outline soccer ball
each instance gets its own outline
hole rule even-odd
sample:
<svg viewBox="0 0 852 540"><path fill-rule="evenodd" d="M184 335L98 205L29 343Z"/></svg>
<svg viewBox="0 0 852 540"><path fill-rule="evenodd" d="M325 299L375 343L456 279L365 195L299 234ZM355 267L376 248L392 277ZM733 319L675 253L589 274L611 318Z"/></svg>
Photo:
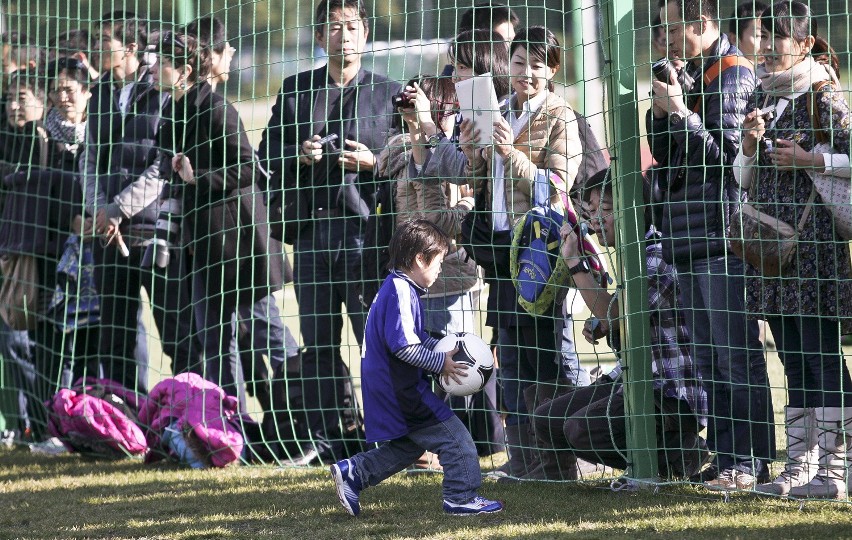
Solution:
<svg viewBox="0 0 852 540"><path fill-rule="evenodd" d="M469 365L468 369L464 375L460 376L461 384L457 383L451 377L447 383L442 375L437 377L439 386L450 395L459 396L469 396L481 390L489 380L494 370L494 360L491 349L480 337L472 333L460 332L443 337L434 348L434 352L445 353L458 347L458 351L453 357L453 361Z"/></svg>

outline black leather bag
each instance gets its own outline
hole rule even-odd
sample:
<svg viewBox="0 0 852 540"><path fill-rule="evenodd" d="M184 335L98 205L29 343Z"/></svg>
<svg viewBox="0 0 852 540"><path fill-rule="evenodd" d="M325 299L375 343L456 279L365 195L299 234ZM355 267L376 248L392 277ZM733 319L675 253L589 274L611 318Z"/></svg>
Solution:
<svg viewBox="0 0 852 540"><path fill-rule="evenodd" d="M295 242L301 229L310 221L310 206L307 194L309 190L298 188L294 182L289 181L285 183L282 172L275 171L270 180L270 196L268 204L270 236L275 239L291 245Z"/></svg>

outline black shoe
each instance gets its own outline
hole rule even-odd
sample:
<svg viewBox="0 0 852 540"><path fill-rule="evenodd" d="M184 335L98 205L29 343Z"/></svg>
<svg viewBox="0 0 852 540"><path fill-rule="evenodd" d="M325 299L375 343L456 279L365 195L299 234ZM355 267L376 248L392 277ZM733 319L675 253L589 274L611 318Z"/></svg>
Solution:
<svg viewBox="0 0 852 540"><path fill-rule="evenodd" d="M706 482L714 480L719 477L719 470L715 464L711 464L699 473L695 475L689 477L689 481L693 483L703 484Z"/></svg>
<svg viewBox="0 0 852 540"><path fill-rule="evenodd" d="M695 433L688 433L683 436L682 442L683 444L683 451L681 452L681 462L674 465L673 470L676 476L684 478L691 478L701 474L702 472L712 459L712 455L707 446L706 441Z"/></svg>

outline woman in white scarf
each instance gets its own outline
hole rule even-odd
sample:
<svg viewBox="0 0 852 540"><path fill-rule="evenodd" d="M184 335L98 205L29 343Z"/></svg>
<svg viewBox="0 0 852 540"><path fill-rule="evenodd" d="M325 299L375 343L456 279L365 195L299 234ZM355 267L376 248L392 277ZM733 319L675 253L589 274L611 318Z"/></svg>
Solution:
<svg viewBox="0 0 852 540"><path fill-rule="evenodd" d="M772 331L787 378L788 402L786 413L788 460L784 470L773 482L756 487L758 492L813 498L846 498L845 438L852 435L852 406L852 382L840 351L840 333L852 333L852 269L849 246L835 235L832 217L817 194L814 204L808 204L814 185L805 168L791 167L788 154L811 153L822 125L832 143L835 153L848 155L850 146L850 108L837 88L833 70L815 60L816 22L811 19L808 7L800 2L784 0L773 5L761 18L764 40L761 49L767 60L756 70L762 83L755 96L759 107L744 117L742 147L734 163L734 175L759 210L796 227L805 211L810 212L802 229L790 277L766 278L752 268L747 283L747 309L753 316L766 319Z"/></svg>

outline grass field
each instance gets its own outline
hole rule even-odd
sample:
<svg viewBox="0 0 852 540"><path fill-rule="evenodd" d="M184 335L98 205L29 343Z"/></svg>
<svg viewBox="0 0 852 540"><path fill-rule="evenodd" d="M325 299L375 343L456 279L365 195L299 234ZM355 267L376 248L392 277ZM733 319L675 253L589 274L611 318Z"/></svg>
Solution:
<svg viewBox="0 0 852 540"><path fill-rule="evenodd" d="M168 465L146 466L137 461L93 462L76 456L38 457L21 450L2 450L0 458L0 538L54 538L239 539L272 538L291 539L432 538L437 539L628 538L717 539L726 538L783 539L852 537L852 512L847 504L809 502L801 508L795 502L757 499L746 495L732 496L729 501L695 486L664 486L658 492L612 493L604 483L582 485L546 483L499 484L485 479L481 494L505 501L506 511L495 515L463 518L443 515L440 504L440 474L400 474L363 493L361 517L352 519L340 506L328 474L324 469L285 470L268 467L234 467L222 470L187 470Z"/></svg>

